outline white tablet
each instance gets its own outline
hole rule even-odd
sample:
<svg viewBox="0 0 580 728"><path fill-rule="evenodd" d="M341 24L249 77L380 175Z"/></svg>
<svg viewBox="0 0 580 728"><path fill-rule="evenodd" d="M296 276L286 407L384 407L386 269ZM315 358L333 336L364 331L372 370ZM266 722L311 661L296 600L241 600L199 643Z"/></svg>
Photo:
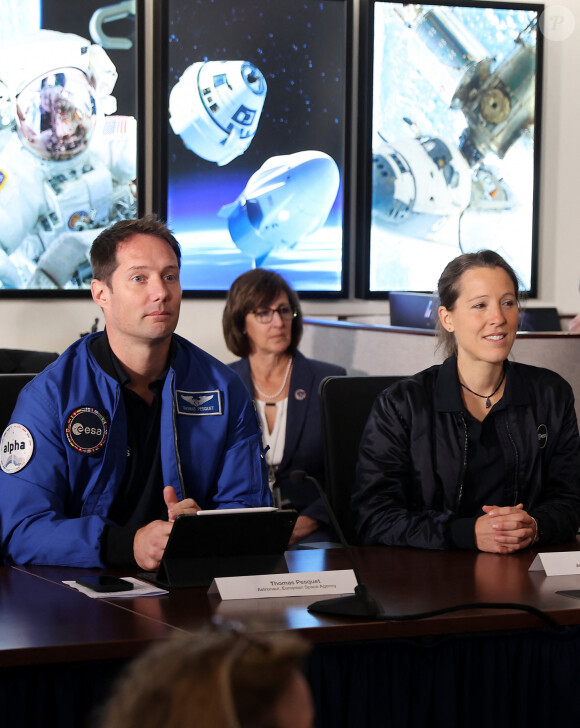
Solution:
<svg viewBox="0 0 580 728"><path fill-rule="evenodd" d="M270 512L278 510L276 507L250 507L248 508L235 508L213 509L204 509L197 511L197 515L223 514L242 513Z"/></svg>

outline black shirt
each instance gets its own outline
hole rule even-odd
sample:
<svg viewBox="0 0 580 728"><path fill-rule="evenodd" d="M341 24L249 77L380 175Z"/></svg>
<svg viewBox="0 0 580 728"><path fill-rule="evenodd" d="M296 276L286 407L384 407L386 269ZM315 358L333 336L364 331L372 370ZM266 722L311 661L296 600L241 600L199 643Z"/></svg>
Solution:
<svg viewBox="0 0 580 728"><path fill-rule="evenodd" d="M103 370L119 382L126 412L128 452L124 476L108 517L118 525L105 527L101 540L101 556L108 566L136 565L133 553L133 542L136 531L145 524L158 519L167 520L167 511L163 496L163 483L160 450L160 431L161 395L167 372L167 366L160 377L149 385L154 397L151 405L128 387L130 380L121 363L111 350L105 330L104 335L95 339L91 346L92 353ZM175 356L174 344L170 352L170 361Z"/></svg>
<svg viewBox="0 0 580 728"><path fill-rule="evenodd" d="M504 398L494 405L482 422L473 417L469 412L465 411L464 416L466 421L468 439L467 468L464 479L463 496L459 515L464 516L474 515L478 517L483 515L482 505L509 505L506 501L507 495L505 491L507 462L499 438L497 428L497 412L505 407Z"/></svg>
<svg viewBox="0 0 580 728"><path fill-rule="evenodd" d="M456 398L467 427L467 465L463 480L462 498L456 520L450 523L450 537L453 545L459 548L476 548L475 533L475 521L485 513L481 510L483 505L516 505L507 502L508 496L506 489L509 479L505 454L499 437L497 413L507 407L511 401L509 376L508 375L503 395L500 401L493 405L483 421L479 421L469 413L464 405L458 379Z"/></svg>

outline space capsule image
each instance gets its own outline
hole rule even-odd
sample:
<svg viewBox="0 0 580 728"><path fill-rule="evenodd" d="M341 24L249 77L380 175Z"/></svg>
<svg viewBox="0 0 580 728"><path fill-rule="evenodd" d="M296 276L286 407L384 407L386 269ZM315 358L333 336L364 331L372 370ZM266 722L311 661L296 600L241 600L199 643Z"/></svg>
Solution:
<svg viewBox="0 0 580 728"><path fill-rule="evenodd" d="M401 223L412 213L439 215L449 215L462 212L471 202L471 169L455 145L450 141L434 137L401 138L392 143L384 142L373 151L373 191L374 209L386 222Z"/></svg>
<svg viewBox="0 0 580 728"><path fill-rule="evenodd" d="M170 93L169 100L170 123L174 132L179 135L187 148L199 156L220 166L225 165L245 152L256 133L267 90L267 84L261 71L251 63L244 61L210 61L194 63L188 67Z"/></svg>
<svg viewBox="0 0 580 728"><path fill-rule="evenodd" d="M339 190L340 176L337 164L330 156L322 152L309 150L270 158L251 176L245 188L236 201L221 208L219 215L227 218L230 234L235 245L245 254L254 259L256 266L260 266L272 251L283 247L292 249L301 241L323 226L327 219Z"/></svg>

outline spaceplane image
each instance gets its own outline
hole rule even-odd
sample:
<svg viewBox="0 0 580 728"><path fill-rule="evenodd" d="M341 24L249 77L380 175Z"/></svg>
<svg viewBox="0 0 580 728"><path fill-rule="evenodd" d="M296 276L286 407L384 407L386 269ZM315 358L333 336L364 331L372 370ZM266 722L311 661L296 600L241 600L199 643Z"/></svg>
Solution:
<svg viewBox="0 0 580 728"><path fill-rule="evenodd" d="M518 272L525 286L529 288L532 239L536 41L536 14L527 10L375 3L375 27L373 109L371 265L371 290L433 290L436 284L434 277L455 254L491 247L507 258Z"/></svg>
<svg viewBox="0 0 580 728"><path fill-rule="evenodd" d="M345 7L343 3L254 0L235 7L231 0L169 0L168 158L167 220L181 243L183 256L181 275L183 290L228 290L235 277L252 267L262 266L280 271L298 291L340 291L342 287L343 215L342 186L345 128Z"/></svg>
<svg viewBox="0 0 580 728"><path fill-rule="evenodd" d="M272 251L284 248L292 249L324 224L338 193L340 178L338 167L332 158L322 152L307 151L269 158L250 179L243 192L236 201L221 208L219 214L228 219L228 226L233 241L243 253L254 259L256 266L261 266Z"/></svg>

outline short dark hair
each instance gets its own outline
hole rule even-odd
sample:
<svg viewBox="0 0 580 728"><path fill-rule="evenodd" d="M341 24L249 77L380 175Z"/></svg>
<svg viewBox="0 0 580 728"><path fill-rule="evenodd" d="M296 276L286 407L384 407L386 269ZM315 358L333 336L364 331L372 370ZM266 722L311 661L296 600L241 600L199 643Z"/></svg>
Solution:
<svg viewBox="0 0 580 728"><path fill-rule="evenodd" d="M236 278L231 287L228 294L222 320L223 330L225 341L228 349L235 355L245 359L251 352L251 343L244 333L245 327L245 318L247 314L260 308L266 308L282 293L287 294L290 305L297 315L292 321L291 342L289 348L290 353L294 354L302 337L303 327L303 321L299 298L296 293L282 276L273 271L257 268L248 271Z"/></svg>
<svg viewBox="0 0 580 728"><path fill-rule="evenodd" d="M141 218L122 220L103 230L94 240L90 251L90 255L93 277L103 282L110 288L111 277L118 266L117 251L120 244L127 241L136 235L151 235L166 241L175 253L179 268L181 264L181 252L179 244L164 222L152 213Z"/></svg>
<svg viewBox="0 0 580 728"><path fill-rule="evenodd" d="M481 250L477 252L460 255L449 262L443 271L438 282L439 305L451 311L454 307L460 292L460 280L464 273L475 268L501 268L508 274L514 286L514 292L519 306L519 281L516 273L503 257L491 250ZM439 336L439 342L438 347L442 347L446 356L450 356L458 350L454 334L443 328L438 317L437 322L437 328Z"/></svg>

